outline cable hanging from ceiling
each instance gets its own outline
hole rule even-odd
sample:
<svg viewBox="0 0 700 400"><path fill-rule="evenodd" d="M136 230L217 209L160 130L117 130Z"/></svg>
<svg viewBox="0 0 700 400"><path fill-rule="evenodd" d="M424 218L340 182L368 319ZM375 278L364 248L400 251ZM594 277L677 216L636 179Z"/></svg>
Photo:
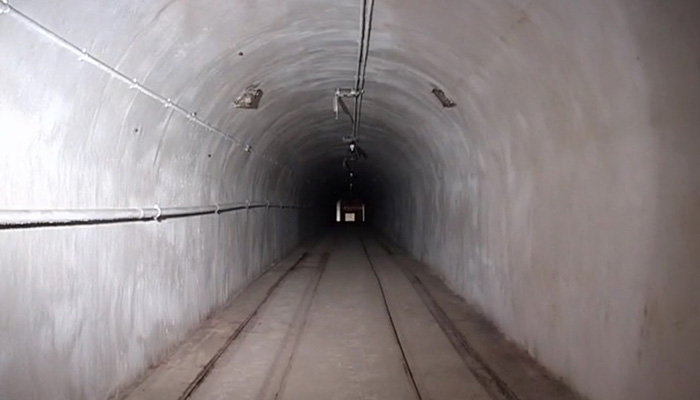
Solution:
<svg viewBox="0 0 700 400"><path fill-rule="evenodd" d="M348 150L346 155L343 160L343 167L349 174L349 183L351 193L357 176L356 175L354 166L356 161L360 159L366 159L367 155L362 148L358 145L362 112L362 106L366 77L366 73L368 61L374 9L374 0L362 0L360 27L360 35L357 66L355 78L355 83L353 89L336 89L334 100L334 109L337 120L340 109L349 117L352 124L352 130L351 134L343 137L343 141L348 145ZM354 101L352 113L342 98L351 97Z"/></svg>
<svg viewBox="0 0 700 400"><path fill-rule="evenodd" d="M355 98L355 114L353 128L353 138L359 139L359 128L361 119L362 103L366 77L366 72L369 53L369 48L371 37L372 23L374 8L374 0L363 0L361 24L361 32L355 88L356 95Z"/></svg>

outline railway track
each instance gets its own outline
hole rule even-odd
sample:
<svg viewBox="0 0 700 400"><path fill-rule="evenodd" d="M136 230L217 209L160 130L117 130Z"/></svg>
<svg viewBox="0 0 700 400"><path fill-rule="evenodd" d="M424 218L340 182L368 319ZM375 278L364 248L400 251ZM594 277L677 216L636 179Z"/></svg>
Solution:
<svg viewBox="0 0 700 400"><path fill-rule="evenodd" d="M418 276L409 269L396 262L398 268L411 283L425 306L446 336L466 366L494 400L522 400L509 386L484 360L472 347L425 286ZM378 245L387 255L394 255L394 252L388 244L381 240L377 240ZM370 257L363 236L363 248L369 259ZM382 285L381 280L377 274L378 283ZM391 311L387 305L387 313L391 314ZM371 266L377 275L376 268ZM418 397L422 399L419 392Z"/></svg>
<svg viewBox="0 0 700 400"><path fill-rule="evenodd" d="M366 244L364 234L361 234L360 239L364 253L375 277L380 290L383 303L393 333L401 353L404 369L414 391L416 399L423 400L423 397L420 390L417 385L415 376L407 357L406 350L403 345L392 314L391 308L387 299L386 293L384 286L370 255Z"/></svg>
<svg viewBox="0 0 700 400"><path fill-rule="evenodd" d="M417 275L397 261L392 249L377 236L355 231L343 238L341 249L336 249L337 238L325 239L304 254L273 283L246 316L179 394L178 400L230 398L257 400L326 398L336 390L355 394L341 395L337 398L394 398L424 400L430 399L513 400L521 399L469 344ZM363 304L345 308L332 303L349 301L343 289ZM334 264L332 276L325 276L332 255L337 262L349 265L341 269ZM388 374L365 385L362 380L373 379L372 375ZM310 334L307 328L311 315L316 322ZM443 369L450 372L445 374L433 373ZM322 280L325 289L319 297Z"/></svg>
<svg viewBox="0 0 700 400"><path fill-rule="evenodd" d="M228 352L235 350L237 342L242 340L264 317L265 309L285 284L296 275L304 275L297 277L303 289L298 297L298 301L292 317L266 374L262 386L254 398L258 400L277 399L284 384L292 361L307 320L311 304L327 265L336 238L333 238L314 249L310 250L271 287L267 295L258 305L253 312L236 331L227 342L207 364L200 375L192 382L178 400L195 399L208 399L213 397L211 392L200 390L207 385L216 385L216 382L209 382L211 376L218 367L217 362ZM212 392L221 392L218 388L212 388Z"/></svg>

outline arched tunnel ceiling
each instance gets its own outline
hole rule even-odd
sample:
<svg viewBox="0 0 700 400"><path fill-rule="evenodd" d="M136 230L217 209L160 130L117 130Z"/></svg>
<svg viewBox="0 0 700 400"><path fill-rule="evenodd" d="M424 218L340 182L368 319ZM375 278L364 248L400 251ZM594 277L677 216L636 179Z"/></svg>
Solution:
<svg viewBox="0 0 700 400"><path fill-rule="evenodd" d="M361 2L335 4L315 0L280 4L276 1L257 2L253 4L217 2L205 5L184 1L151 2L141 5L116 3L105 7L97 3L82 7L61 7L54 12L39 3L29 4L22 10L73 43L81 44L92 55L182 106L243 143L251 144L255 152L284 166L271 167L271 175L290 168L300 181L315 177L321 165L333 165L340 170L345 147L340 139L352 129L344 114L336 121L332 110L332 96L337 87L351 87L355 79L360 28ZM377 3L374 16L361 131L362 146L370 155L369 162L389 176L396 175L396 168L415 179L433 180L450 153L466 154L468 133L463 110L443 109L430 92L434 86L441 87L460 104L464 106L464 93L452 88L495 49L498 35L521 18L523 6L500 0L486 7L475 2L455 2L448 7L437 8L420 1L406 2L385 1ZM259 110L241 110L233 107L232 102L247 85L257 83L265 92ZM461 15L470 15L469 29L442 29L463 24ZM78 25L73 21L96 21Z"/></svg>
<svg viewBox="0 0 700 400"><path fill-rule="evenodd" d="M581 392L594 399L692 398L697 392L697 337L700 325L687 308L698 304L697 245L698 141L700 78L700 3L681 0L376 0L360 137L369 159L358 167L363 194L377 197L377 227L432 267L455 291L481 309L500 329ZM0 86L8 96L0 96L1 209L79 209L206 205L262 200L302 206L339 193L344 185L342 137L352 129L345 115L336 120L331 107L335 88L353 86L357 62L361 1L253 0L56 1L28 0L0 4ZM86 277L75 267L93 267L137 292L144 270L157 290L144 292L141 307L115 313L112 332L127 332L104 340L100 331L75 346L85 346L75 368L94 369L93 360L119 360L95 379L47 365L43 352L31 347L36 336L53 329L53 321L15 313L10 316L35 336L16 334L11 339L24 346L38 372L0 376L8 382L41 381L44 375L76 379L82 397L67 386L65 398L97 398L134 378L143 368L254 274L295 245L322 213L306 208L296 214L231 214L219 220L184 219L181 225L116 226L93 237L80 230L22 232L4 237L9 259L0 264L17 285L0 292L23 294L9 298L17 311L39 306L22 301L44 301L48 310L61 295L33 280L56 263L55 281L70 285ZM77 292L93 293L88 302L78 293L66 305L89 305L85 314L56 313L79 321L65 326L67 338L113 304L101 287L88 280ZM258 110L237 110L232 103L250 84L259 84L265 93ZM444 109L430 91L436 85L458 104ZM184 285L202 301L176 296ZM122 343L131 353L125 362L116 353ZM104 64L79 59L82 51ZM165 328L175 333L161 341ZM685 327L669 334L668 326Z"/></svg>
<svg viewBox="0 0 700 400"><path fill-rule="evenodd" d="M280 23L273 14L263 16L251 30L261 32L256 40L246 41L218 57L204 68L196 86L216 100L217 108L211 112L225 131L240 133L261 152L300 172L326 174L328 170L318 166L331 164L331 172L341 172L341 160L346 150L340 138L350 132L351 126L343 114L335 121L331 108L334 89L341 87L351 87L356 73L360 4L328 7L317 3L309 3L284 13L284 21ZM406 40L412 44L408 49L401 49L395 34L405 27L392 21L392 4L379 4L374 20L361 132L362 147L371 155L369 163L376 162L391 175L395 167L407 172L410 177L433 179L432 171L439 166L451 147L437 148L440 143L450 143L449 136L463 138L461 115L453 110L444 110L430 92L433 86L458 81L445 70L441 57L449 57L450 47L446 44L442 54L434 47L434 39L422 33L425 48L415 47L421 40L421 31ZM260 109L251 112L232 109L230 103L250 83L259 83L265 92ZM236 80L225 80L228 75L236 75Z"/></svg>

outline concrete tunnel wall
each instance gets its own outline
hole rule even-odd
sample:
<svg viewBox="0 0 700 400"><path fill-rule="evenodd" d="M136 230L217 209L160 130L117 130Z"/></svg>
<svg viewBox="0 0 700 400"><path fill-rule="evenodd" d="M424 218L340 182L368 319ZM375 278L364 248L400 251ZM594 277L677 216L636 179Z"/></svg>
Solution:
<svg viewBox="0 0 700 400"><path fill-rule="evenodd" d="M591 399L693 399L699 391L700 279L700 133L700 6L692 1L546 0L455 1L377 0L360 139L371 159L358 171L364 195L375 205L374 223L442 275L449 284L557 375ZM0 154L0 209L64 209L207 205L230 202L270 201L293 205L318 205L338 194L343 146L339 138L350 130L348 121L335 121L330 107L334 88L353 85L361 2L336 3L322 0L236 2L152 1L53 2L34 0L3 5L0 20ZM331 209L260 209L148 223L0 230L0 398L103 398L129 383L229 297L313 232L319 216ZM27 16L76 46L222 132L213 131L78 57L17 12ZM233 109L231 102L251 83L260 83L265 93L257 111ZM429 92L437 84L458 104L455 109L442 109Z"/></svg>

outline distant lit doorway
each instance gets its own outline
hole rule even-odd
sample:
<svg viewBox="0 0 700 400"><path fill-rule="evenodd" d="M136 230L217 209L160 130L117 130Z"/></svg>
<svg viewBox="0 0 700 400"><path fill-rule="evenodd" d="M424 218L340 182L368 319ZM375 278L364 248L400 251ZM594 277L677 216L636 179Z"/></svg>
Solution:
<svg viewBox="0 0 700 400"><path fill-rule="evenodd" d="M344 200L342 199L337 201L336 206L336 222L345 222L350 223L365 222L366 214L366 210L364 202L356 199L350 200Z"/></svg>

